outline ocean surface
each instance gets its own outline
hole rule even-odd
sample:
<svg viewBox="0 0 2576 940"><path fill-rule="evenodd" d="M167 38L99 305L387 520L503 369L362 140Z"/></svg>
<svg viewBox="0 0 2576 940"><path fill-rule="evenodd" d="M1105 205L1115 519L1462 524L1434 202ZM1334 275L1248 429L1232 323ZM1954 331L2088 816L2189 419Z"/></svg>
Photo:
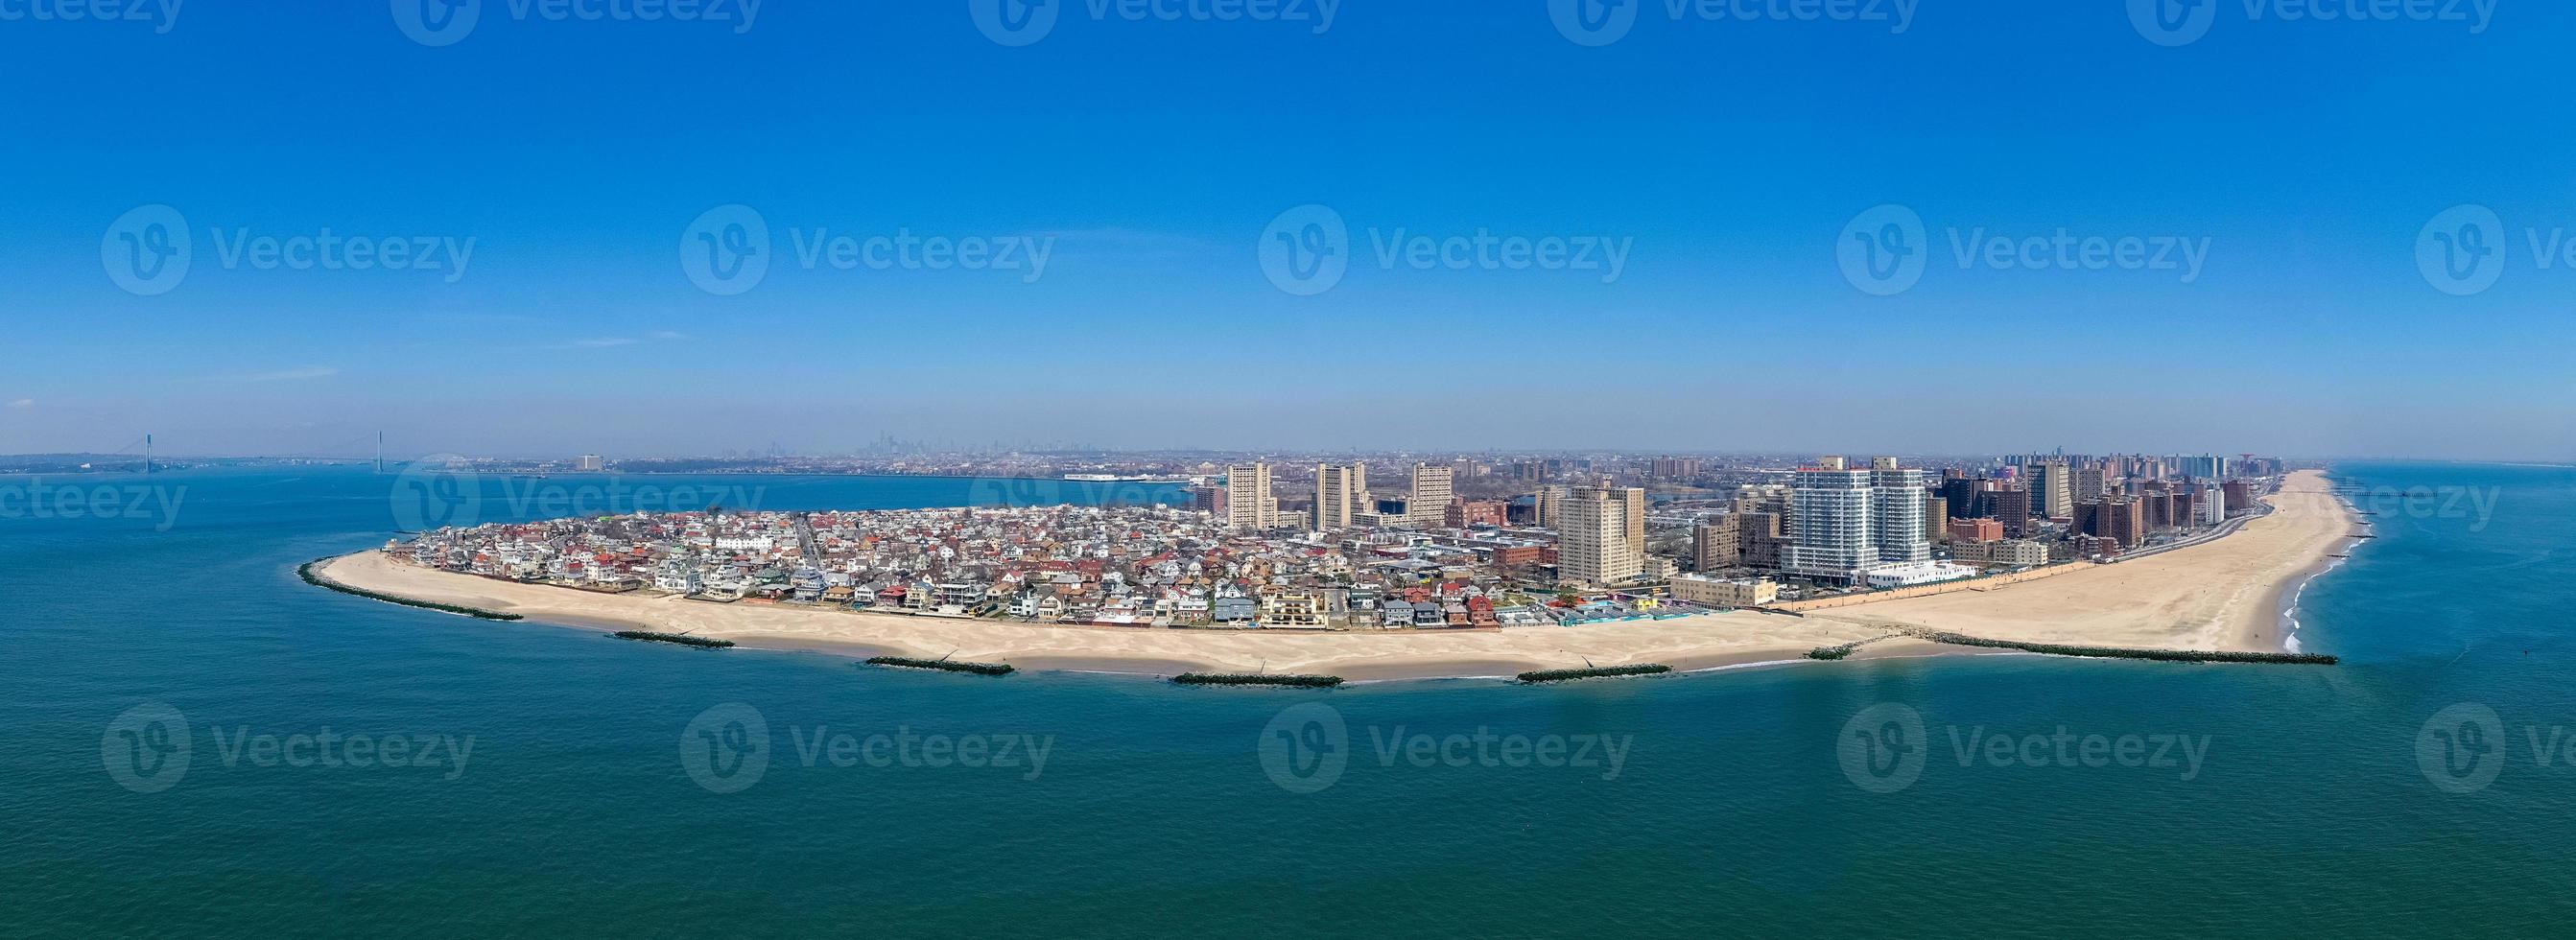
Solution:
<svg viewBox="0 0 2576 940"><path fill-rule="evenodd" d="M2207 666L1996 656L1809 664L1532 689L1483 680L1370 684L1323 692L1189 689L1131 677L1039 673L992 679L865 669L822 654L691 650L390 606L303 586L294 566L420 525L632 508L868 508L1151 496L1156 488L849 477L490 478L424 503L419 480L339 467L0 480L0 936L1223 936L1328 931L1390 936L2568 936L2576 869L2567 822L2576 806L2576 469L2359 463L2338 468L2379 535L2305 589L2297 616L2304 648L2343 656L2340 667Z"/></svg>

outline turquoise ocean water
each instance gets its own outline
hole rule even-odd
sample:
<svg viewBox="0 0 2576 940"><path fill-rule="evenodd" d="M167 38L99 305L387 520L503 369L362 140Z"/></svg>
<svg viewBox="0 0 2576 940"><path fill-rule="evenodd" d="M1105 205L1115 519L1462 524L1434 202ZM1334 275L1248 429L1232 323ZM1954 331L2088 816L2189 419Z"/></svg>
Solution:
<svg viewBox="0 0 2576 940"><path fill-rule="evenodd" d="M34 480L0 482L0 936L1066 936L1219 936L1315 929L1407 936L2564 935L2576 868L2564 822L2576 804L2576 550L2576 469L2359 463L2337 469L2343 483L2435 494L2378 501L2378 537L2307 589L2300 613L2304 647L2345 657L2340 667L2191 666L2008 656L1822 664L1543 688L1473 681L1372 684L1324 692L1202 690L1109 675L1022 674L997 680L859 669L842 656L696 651L394 607L304 587L296 563L374 545L420 514L392 495L397 479L341 468L42 480L142 494L147 508L71 518L27 507ZM729 505L774 509L931 506L997 498L963 479L727 477L623 481L706 487ZM608 478L480 481L480 519L546 513L527 488L600 498ZM1141 488L1048 487L998 498L1123 499ZM388 746L436 761L385 767Z"/></svg>

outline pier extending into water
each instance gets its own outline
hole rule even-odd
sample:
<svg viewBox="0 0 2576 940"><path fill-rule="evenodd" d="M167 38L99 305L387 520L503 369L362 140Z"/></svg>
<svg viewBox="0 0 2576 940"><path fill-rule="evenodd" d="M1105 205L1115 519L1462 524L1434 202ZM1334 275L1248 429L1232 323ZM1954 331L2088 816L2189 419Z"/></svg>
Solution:
<svg viewBox="0 0 2576 940"><path fill-rule="evenodd" d="M609 635L617 638L630 640L668 643L706 649L730 648L736 645L733 641L692 636L685 634L678 634L643 631L619 631Z"/></svg>
<svg viewBox="0 0 2576 940"><path fill-rule="evenodd" d="M1176 683L1186 685L1226 685L1325 688L1337 686L1343 683L1343 677L1326 675L1274 674L1261 673L1249 674L1195 673L1179 674L1172 679Z"/></svg>
<svg viewBox="0 0 2576 940"><path fill-rule="evenodd" d="M1015 671L1015 667L1008 664L959 661L944 658L935 660L888 656L866 658L862 664L874 666L933 670L992 676L1006 675Z"/></svg>
<svg viewBox="0 0 2576 940"><path fill-rule="evenodd" d="M1953 645L2016 650L2051 655L2096 658L2120 658L2170 662L2295 664L2302 665L2336 665L2340 659L2334 655L2278 652L2188 650L2091 646L2039 643L1984 638L1942 631L1908 630L1908 635L1929 641Z"/></svg>
<svg viewBox="0 0 2576 940"><path fill-rule="evenodd" d="M1530 671L1517 674L1520 682L1532 684L1583 679L1649 675L1671 672L1671 666L1657 663L1648 663L1620 666Z"/></svg>

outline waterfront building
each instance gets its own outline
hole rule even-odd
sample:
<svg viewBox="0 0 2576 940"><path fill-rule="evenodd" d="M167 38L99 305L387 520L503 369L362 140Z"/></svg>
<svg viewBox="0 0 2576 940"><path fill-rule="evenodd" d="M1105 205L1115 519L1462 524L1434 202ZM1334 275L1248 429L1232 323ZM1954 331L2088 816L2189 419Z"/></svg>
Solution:
<svg viewBox="0 0 2576 940"><path fill-rule="evenodd" d="M1893 458L1874 458L1871 474L1872 496L1871 519L1872 535L1881 563L1907 564L1926 561L1931 557L1925 526L1926 497L1920 469L1898 469Z"/></svg>
<svg viewBox="0 0 2576 940"><path fill-rule="evenodd" d="M1722 579L1693 574L1682 574L1671 578L1670 592L1673 599L1721 607L1758 607L1774 603L1778 596L1778 584L1770 579Z"/></svg>
<svg viewBox="0 0 2576 940"><path fill-rule="evenodd" d="M1794 525L1791 541L1782 548L1781 568L1789 573L1826 581L1855 582L1866 569L1879 563L1871 510L1873 499L1871 471L1842 469L1843 459L1834 457L1796 471L1792 485Z"/></svg>
<svg viewBox="0 0 2576 940"><path fill-rule="evenodd" d="M2222 479L2227 475L2228 461L2226 457L2218 455L2201 455L2170 458L2176 469L2176 476L2184 478Z"/></svg>
<svg viewBox="0 0 2576 940"><path fill-rule="evenodd" d="M2191 486L2193 498L2193 514L2195 524L2202 526L2214 526L2223 522L2226 517L2229 504L2222 486L2210 480L2195 480Z"/></svg>
<svg viewBox="0 0 2576 940"><path fill-rule="evenodd" d="M1641 553L1635 550L1629 534L1629 502L1617 491L1599 487L1574 487L1558 507L1563 519L1559 526L1558 565L1561 579L1597 585L1613 585L1635 580L1643 570Z"/></svg>
<svg viewBox="0 0 2576 940"><path fill-rule="evenodd" d="M1954 545L1952 551L1953 559L1958 562L2013 567L2038 567L2048 563L2049 551L2047 546L2039 542L2017 539L2005 539L2000 541L1960 543Z"/></svg>
<svg viewBox="0 0 2576 940"><path fill-rule="evenodd" d="M1965 565L1938 561L1923 561L1898 565L1886 565L1871 569L1865 576L1868 586L1874 589L1888 589L1916 586L1971 577L1977 573L1977 569Z"/></svg>

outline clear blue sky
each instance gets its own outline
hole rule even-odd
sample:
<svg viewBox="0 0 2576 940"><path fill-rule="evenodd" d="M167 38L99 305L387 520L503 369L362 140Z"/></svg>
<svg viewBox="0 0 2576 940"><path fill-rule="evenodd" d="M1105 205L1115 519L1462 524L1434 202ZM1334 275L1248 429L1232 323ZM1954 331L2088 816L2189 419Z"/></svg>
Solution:
<svg viewBox="0 0 2576 940"><path fill-rule="evenodd" d="M2154 43L2118 3L1924 1L1906 24L1762 18L1791 0L1740 0L1757 19L1674 17L1653 0L1607 45L1572 42L1542 2L1341 2L1330 27L1284 22L1142 19L1063 0L1043 37L1016 47L989 39L968 1L762 3L752 23L565 19L491 0L452 45L415 42L382 0L288 4L190 0L165 24L0 17L0 210L0 452L114 449L151 430L169 452L309 454L383 429L400 452L633 454L856 447L878 436L1128 446L1993 451L2052 448L2566 459L2574 447L2576 269L2536 263L2527 239L2576 223L2576 113L2566 92L2576 6L2502 0L2490 21L2282 21L2277 3L2218 2L2196 42ZM1052 241L1044 272L804 267L795 238L919 234ZM1628 245L1621 272L1386 266L1372 242L1483 231L1505 238L1604 238ZM2054 235L2207 241L2198 273L1958 264L1954 240ZM228 241L337 233L474 240L464 271L264 269ZM739 295L703 291L681 265L683 235L713 206L749 205L773 236L766 275ZM1326 205L1346 225L1348 273L1311 297L1280 289L1258 261L1266 225L1303 204ZM2494 209L2505 268L2491 289L2453 297L2418 268L2419 236L2436 214L2462 203ZM1892 202L1922 220L1920 280L1889 297L1862 291L1836 261L1857 215ZM119 288L119 218L151 204L175 208L191 241L187 273L161 294Z"/></svg>

